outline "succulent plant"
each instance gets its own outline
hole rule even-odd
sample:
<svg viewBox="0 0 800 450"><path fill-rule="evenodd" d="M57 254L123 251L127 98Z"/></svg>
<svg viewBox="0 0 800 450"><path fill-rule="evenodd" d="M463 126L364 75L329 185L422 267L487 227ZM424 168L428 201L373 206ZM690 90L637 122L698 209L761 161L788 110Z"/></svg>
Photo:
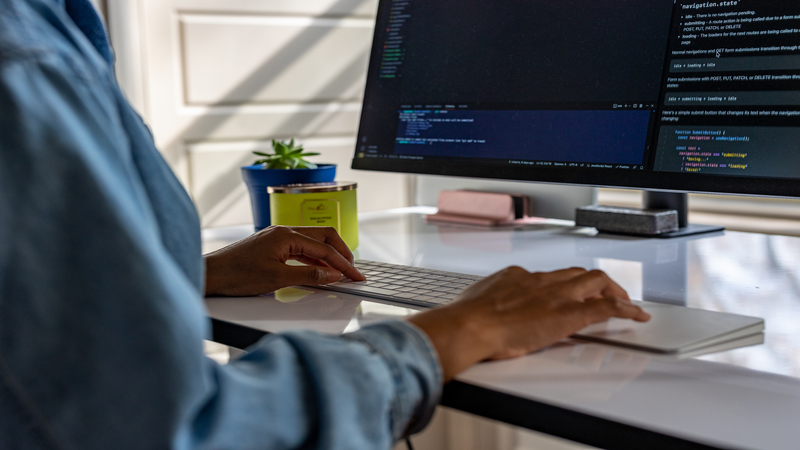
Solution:
<svg viewBox="0 0 800 450"><path fill-rule="evenodd" d="M302 145L295 145L294 138L288 142L272 140L272 144L275 154L271 154L255 151L252 153L263 158L254 162L254 165L262 164L264 169L316 169L317 165L304 159L305 157L316 156L320 153L305 152Z"/></svg>

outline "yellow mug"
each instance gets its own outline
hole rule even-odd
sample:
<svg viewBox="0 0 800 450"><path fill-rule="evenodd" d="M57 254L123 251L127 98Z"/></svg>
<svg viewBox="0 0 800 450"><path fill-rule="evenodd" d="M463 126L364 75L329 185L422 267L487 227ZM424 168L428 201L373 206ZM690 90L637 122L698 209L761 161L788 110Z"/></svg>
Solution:
<svg viewBox="0 0 800 450"><path fill-rule="evenodd" d="M355 250L359 245L356 189L358 184L354 182L326 182L328 183L295 184L267 187L270 198L271 225L298 226L330 226L337 230L341 237L351 250Z"/></svg>

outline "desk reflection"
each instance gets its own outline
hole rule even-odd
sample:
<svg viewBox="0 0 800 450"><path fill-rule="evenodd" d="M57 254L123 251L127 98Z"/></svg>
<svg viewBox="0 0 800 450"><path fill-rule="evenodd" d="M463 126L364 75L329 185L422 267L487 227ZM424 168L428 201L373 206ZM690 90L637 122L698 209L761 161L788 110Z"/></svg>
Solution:
<svg viewBox="0 0 800 450"><path fill-rule="evenodd" d="M513 386L526 386L534 385L539 389L561 399L590 403L606 401L642 374L652 359L650 356L594 344L563 342L521 359L484 363L468 371L468 376L481 378L481 374L490 374L493 381Z"/></svg>
<svg viewBox="0 0 800 450"><path fill-rule="evenodd" d="M287 288L265 296L235 298L223 297L206 299L206 304L211 316L221 320L233 322L270 332L278 332L301 329L317 331L321 333L342 334L357 312L361 300L357 297L344 295L327 291L299 288Z"/></svg>

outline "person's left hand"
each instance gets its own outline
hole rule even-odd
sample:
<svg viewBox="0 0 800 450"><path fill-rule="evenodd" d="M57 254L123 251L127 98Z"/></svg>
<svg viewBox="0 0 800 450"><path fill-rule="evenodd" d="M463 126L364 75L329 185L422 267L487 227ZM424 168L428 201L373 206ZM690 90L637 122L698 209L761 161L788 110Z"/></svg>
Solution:
<svg viewBox="0 0 800 450"><path fill-rule="evenodd" d="M353 255L335 230L329 227L294 227L272 226L220 250L205 255L206 273L206 295L239 296L260 295L293 285L319 285L339 281L343 276L355 281L362 281L366 278L355 268ZM297 260L307 266L293 266L285 264L289 260Z"/></svg>

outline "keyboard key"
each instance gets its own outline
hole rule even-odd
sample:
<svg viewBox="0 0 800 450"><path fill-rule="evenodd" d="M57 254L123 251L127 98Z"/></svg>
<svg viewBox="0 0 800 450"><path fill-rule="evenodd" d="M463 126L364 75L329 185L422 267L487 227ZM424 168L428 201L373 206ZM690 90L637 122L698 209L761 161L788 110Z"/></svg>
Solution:
<svg viewBox="0 0 800 450"><path fill-rule="evenodd" d="M429 295L432 295L438 297L449 297L453 296L453 294L449 292L443 291L436 291L433 293Z"/></svg>
<svg viewBox="0 0 800 450"><path fill-rule="evenodd" d="M414 289L416 290L409 291L409 293L414 294L428 294L434 291L423 289Z"/></svg>

